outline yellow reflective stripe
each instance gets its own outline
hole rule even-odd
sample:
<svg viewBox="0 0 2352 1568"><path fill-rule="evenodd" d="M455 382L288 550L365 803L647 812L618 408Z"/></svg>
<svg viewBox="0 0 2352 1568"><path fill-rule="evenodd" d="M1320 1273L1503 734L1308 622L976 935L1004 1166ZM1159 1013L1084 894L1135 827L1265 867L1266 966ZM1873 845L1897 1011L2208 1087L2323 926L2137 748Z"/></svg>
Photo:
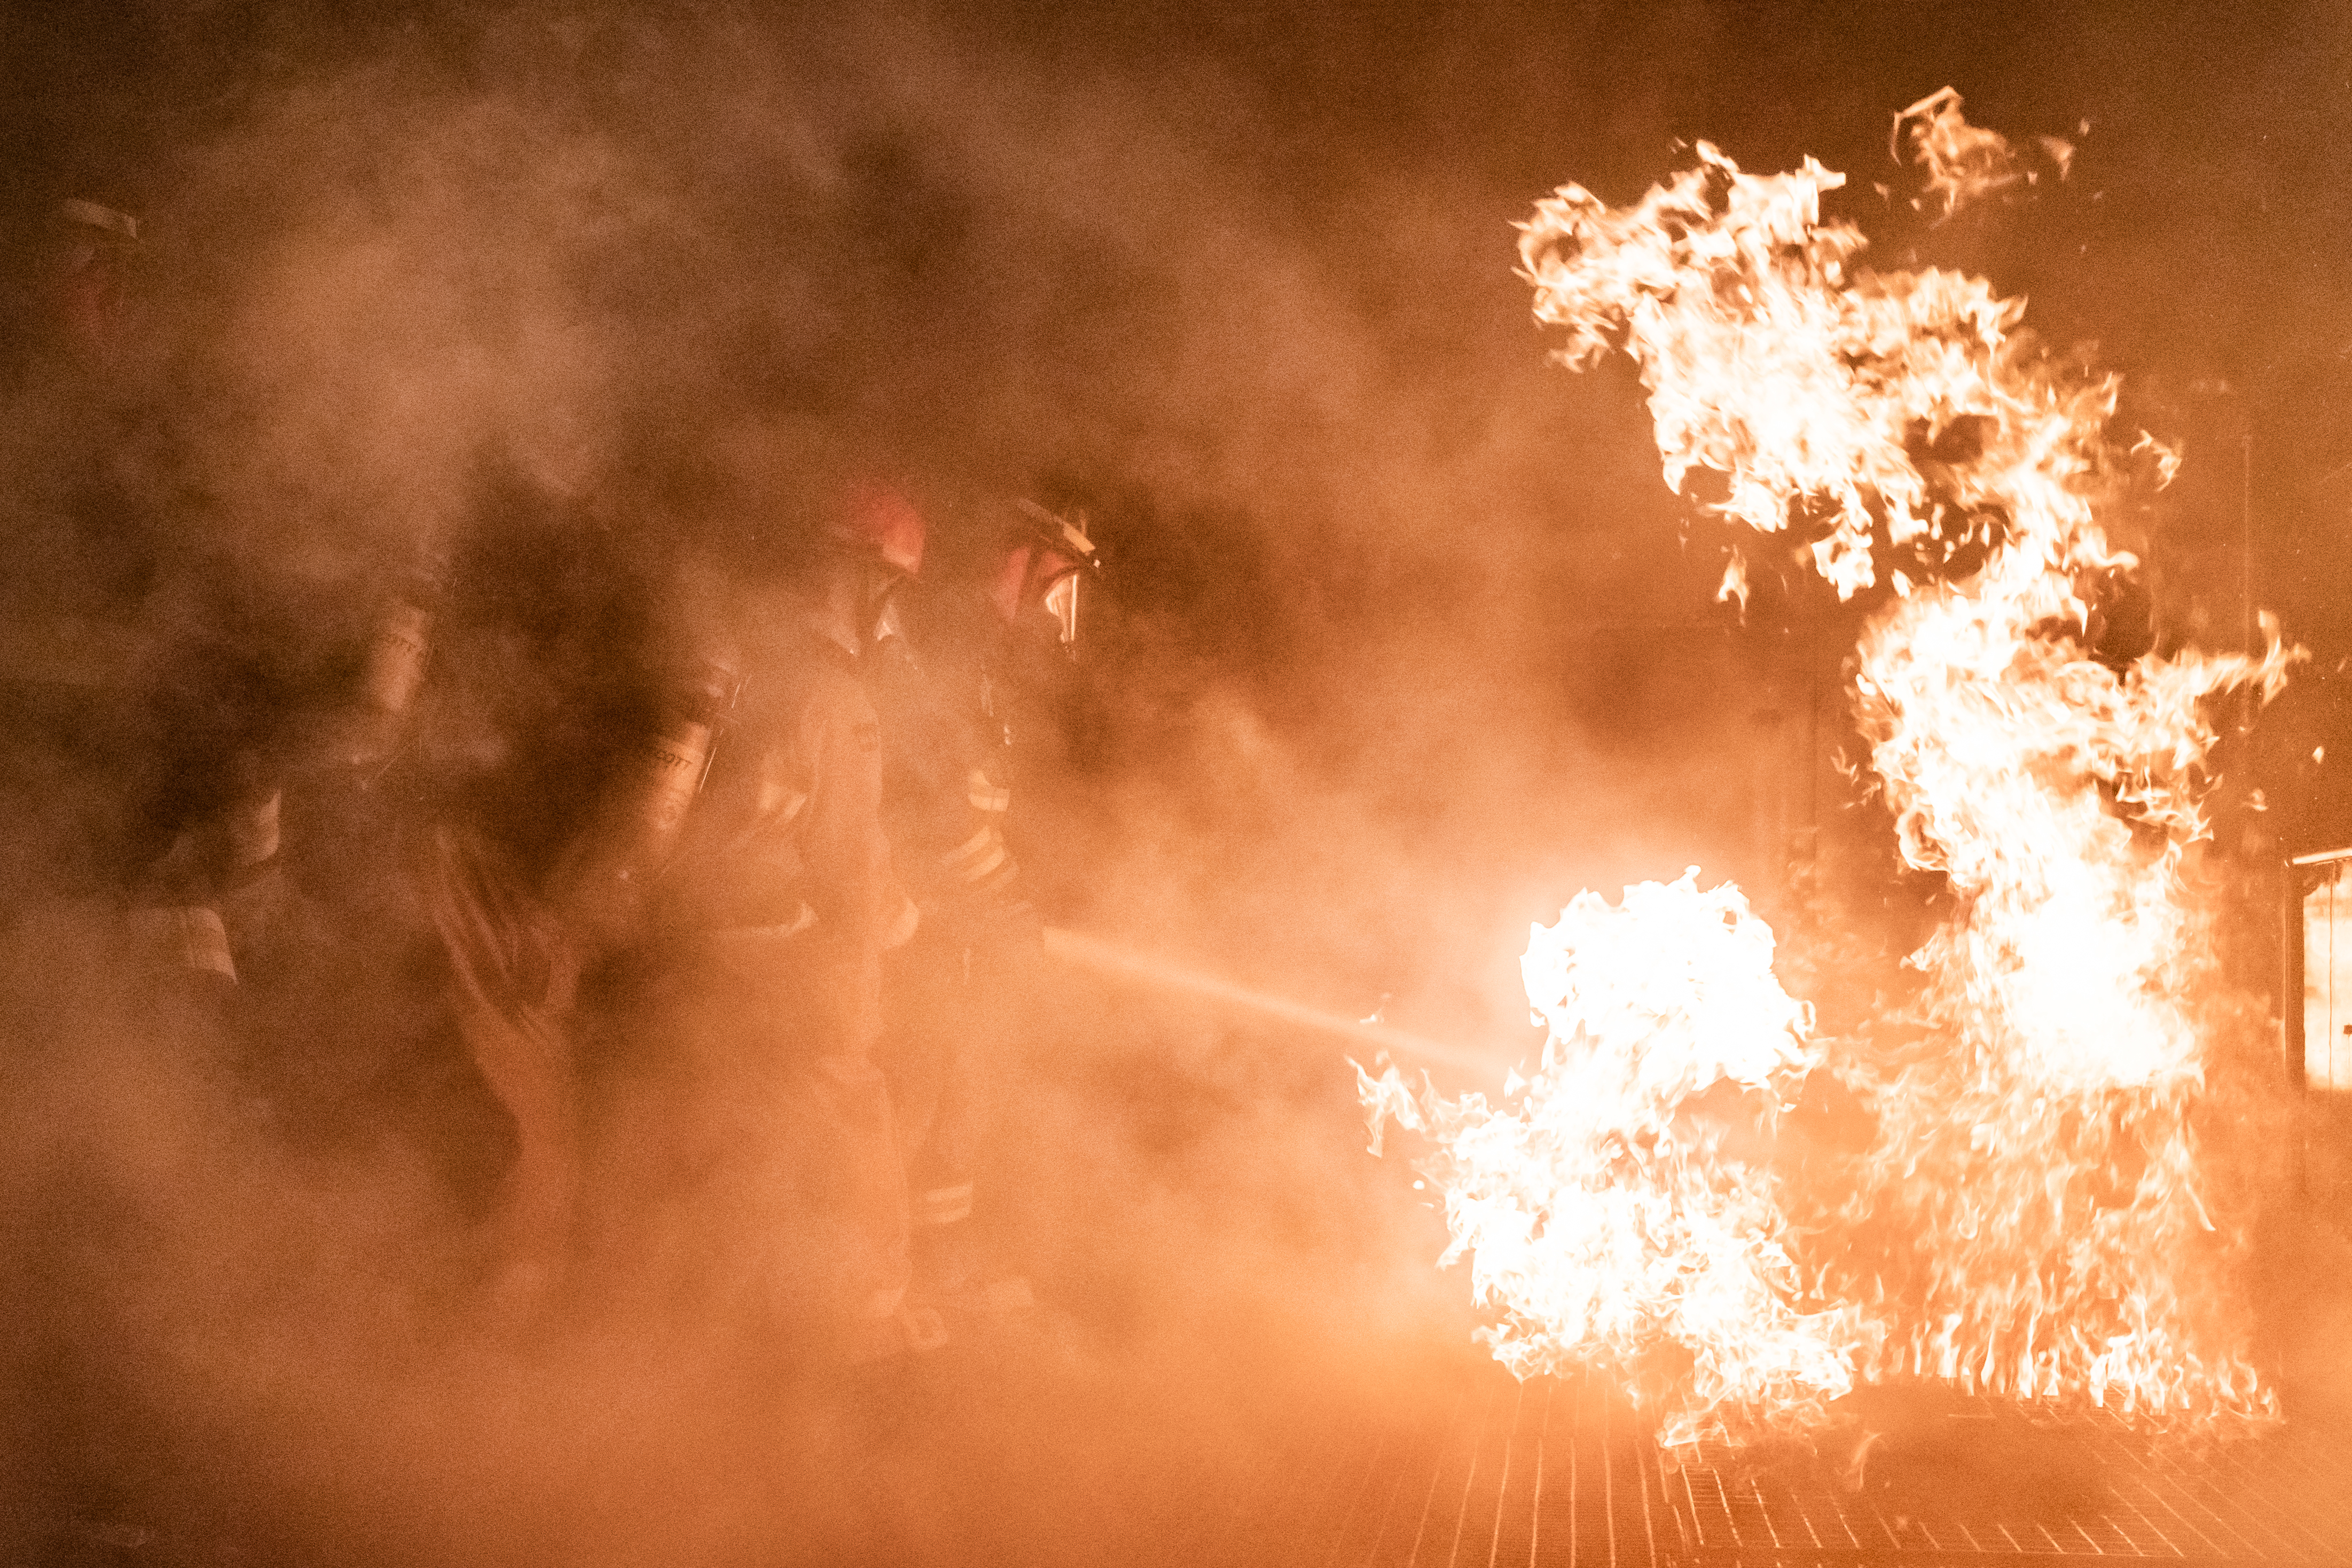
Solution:
<svg viewBox="0 0 2352 1568"><path fill-rule="evenodd" d="M959 861L980 856L984 853L989 843L997 833L992 824L983 826L972 837L956 848L942 854L940 858L941 866L951 868Z"/></svg>
<svg viewBox="0 0 2352 1568"><path fill-rule="evenodd" d="M789 921L753 927L727 927L714 929L707 933L710 941L734 945L745 945L785 941L815 924L818 918L814 909L803 901L797 904L793 917Z"/></svg>
<svg viewBox="0 0 2352 1568"><path fill-rule="evenodd" d="M929 1189L919 1194L917 1202L919 1223L934 1226L953 1224L969 1218L973 1209L974 1184L967 1182L960 1184Z"/></svg>
<svg viewBox="0 0 2352 1568"><path fill-rule="evenodd" d="M982 769L975 768L970 771L968 782L968 800L976 810L1000 814L1009 809L1010 796L1009 788L996 784Z"/></svg>
<svg viewBox="0 0 2352 1568"><path fill-rule="evenodd" d="M128 922L159 963L190 971L213 973L233 983L238 979L224 921L217 911L205 906L173 906L134 910L129 914Z"/></svg>
<svg viewBox="0 0 2352 1568"><path fill-rule="evenodd" d="M1009 849L1000 840L987 858L977 864L966 868L961 872L961 879L969 883L979 882L1009 860Z"/></svg>

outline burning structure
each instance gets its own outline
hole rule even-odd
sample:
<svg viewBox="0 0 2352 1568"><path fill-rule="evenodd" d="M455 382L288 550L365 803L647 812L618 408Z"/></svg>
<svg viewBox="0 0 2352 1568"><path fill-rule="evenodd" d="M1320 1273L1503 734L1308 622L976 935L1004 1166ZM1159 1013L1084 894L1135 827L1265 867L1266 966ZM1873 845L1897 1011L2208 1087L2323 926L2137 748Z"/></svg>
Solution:
<svg viewBox="0 0 2352 1568"><path fill-rule="evenodd" d="M2205 831L2200 766L2217 738L2203 704L2239 688L2274 697L2294 656L2273 638L2259 657L2113 647L2105 615L2137 565L2104 521L2133 486L2168 484L2178 459L2151 436L2111 433L2117 381L2046 352L1985 280L1945 271L1876 272L1861 265L1864 237L1820 210L1843 176L1810 160L1795 174L1759 178L1702 142L1694 165L1624 209L1565 185L1523 227L1522 268L1571 369L1622 351L1640 366L1669 485L1720 484L1715 510L1791 551L1848 600L1883 582L1893 596L1869 618L1851 665L1853 705L1906 865L1945 881L1945 922L1907 961L1920 980L1908 1006L1843 1041L1815 1040L1768 971L1771 944L1733 889L1633 887L1614 916L1587 893L1529 947L1528 996L1551 1031L1539 1068L1497 1107L1412 1092L1392 1069L1363 1089L1376 1131L1390 1113L1432 1132L1456 1248L1475 1255L1479 1293L1504 1310L1496 1353L1522 1373L1606 1353L1686 1436L1743 1415L1803 1427L1855 1379L1920 1378L2023 1399L2063 1398L2199 1424L2260 1417L2275 1405L2252 1369L2235 1269L2247 1248L2246 1216L2199 1154L2213 1028L2199 1000L2212 978L2209 919L2183 871ZM1960 121L1948 90L1910 110L1912 145L1946 207L2011 177L2007 143ZM1857 1094L1872 1125L1856 1147L1791 1173L1768 1135L1811 1072ZM1746 601L1746 564L1735 552L1722 594Z"/></svg>

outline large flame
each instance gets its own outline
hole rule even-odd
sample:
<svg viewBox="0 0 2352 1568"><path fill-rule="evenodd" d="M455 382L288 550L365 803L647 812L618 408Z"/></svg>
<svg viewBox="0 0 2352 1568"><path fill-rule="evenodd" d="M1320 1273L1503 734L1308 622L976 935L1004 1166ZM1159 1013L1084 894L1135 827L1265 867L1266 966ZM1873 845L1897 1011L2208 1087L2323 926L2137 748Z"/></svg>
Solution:
<svg viewBox="0 0 2352 1568"><path fill-rule="evenodd" d="M1481 1287L1511 1313L1496 1348L1518 1370L1597 1343L1592 1324L1686 1347L1696 1367L1664 1403L1688 1421L1732 1401L1798 1422L1846 1378L1921 1374L2004 1394L2080 1397L2132 1412L2202 1421L2268 1410L2230 1281L2244 1237L2204 1198L2192 1116L2204 1085L2204 1048L2191 1000L2210 976L2209 917L2183 890L2183 852L2204 833L2200 764L2215 739L2201 705L2233 686L2275 694L2292 656L2147 655L2120 668L2095 658L2088 636L2097 591L2137 566L2102 528L2102 511L2132 486L2168 483L2178 458L2150 438L2112 439L2116 380L2048 355L2019 327L2024 307L1971 276L1858 270L1863 236L1819 211L1843 177L1810 160L1794 174L1753 177L1703 142L1695 165L1622 209L1570 184L1538 205L1520 245L1539 321L1563 328L1571 368L1622 350L1641 368L1668 484L1720 475L1719 511L1765 536L1801 529L1799 553L1846 599L1881 584L1893 594L1862 635L1852 695L1906 863L1946 878L1956 914L1912 959L1927 980L1917 1016L1835 1066L1863 1090L1878 1130L1842 1194L1805 1198L1815 1275L1801 1286L1785 1241L1794 1202L1716 1147L1685 1153L1660 1086L1692 1096L1717 1077L1767 1090L1806 1062L1803 1047L1761 1066L1748 1026L1702 1047L1709 1010L1622 1012L1610 1028L1556 1013L1543 1069L1505 1111L1422 1095L1413 1112L1435 1138L1457 1246L1480 1256ZM1706 963L1752 985L1748 960L1688 930L1608 949L1635 993ZM1744 1303L1719 1317L1654 1288L1662 1269L1703 1296ZM1604 942L1582 899L1547 942ZM1581 1213L1625 1206L1644 1218L1559 1229L1563 1200ZM1699 897L1691 883L1629 891L1626 918L1660 897ZM1411 1100L1393 1079L1366 1088L1376 1115ZM1926 105L1935 135L1957 135L1957 99ZM1538 1247L1496 1207L1549 1216ZM1595 1150L1655 1135L1649 1152L1600 1159ZM1830 1291L1839 1310L1798 1311L1808 1289Z"/></svg>
<svg viewBox="0 0 2352 1568"><path fill-rule="evenodd" d="M1475 1092L1454 1101L1409 1089L1394 1069L1360 1079L1378 1152L1386 1116L1430 1137L1436 1152L1419 1167L1440 1183L1454 1242L1445 1261L1470 1254L1476 1299L1500 1310L1501 1321L1485 1334L1501 1361L1522 1377L1597 1362L1616 1371L1689 1435L1698 1418L1726 1405L1812 1408L1849 1390L1864 1323L1852 1311L1804 1311L1786 1221L1759 1137L1820 1058L1811 1043L1811 1011L1785 994L1772 974L1773 935L1730 884L1702 893L1694 871L1674 884L1629 887L1619 909L1587 891L1570 904L1554 928L1534 927L1523 968L1528 997L1550 1035L1532 1080L1510 1079L1498 1107Z"/></svg>

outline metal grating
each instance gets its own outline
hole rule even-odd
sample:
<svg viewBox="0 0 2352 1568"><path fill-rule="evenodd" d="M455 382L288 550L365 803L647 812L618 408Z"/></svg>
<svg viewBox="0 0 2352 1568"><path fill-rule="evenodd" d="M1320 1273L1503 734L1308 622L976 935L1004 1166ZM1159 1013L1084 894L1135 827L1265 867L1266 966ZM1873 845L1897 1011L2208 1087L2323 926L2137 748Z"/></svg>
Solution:
<svg viewBox="0 0 2352 1568"><path fill-rule="evenodd" d="M2027 1563L2101 1558L2210 1565L2338 1564L2352 1562L2352 1467L2331 1432L2296 1427L2199 1454L2158 1447L2110 1416L2043 1426L2098 1480L2092 1495L2058 1508L1984 1496L1954 1506L1928 1492L1894 1500L1841 1490L1818 1463L1750 1472L1722 1449L1705 1447L1685 1463L1652 1450L1675 1530L1668 1560L1715 1568L1850 1568L1859 1564L1940 1563L1979 1557Z"/></svg>
<svg viewBox="0 0 2352 1568"><path fill-rule="evenodd" d="M2235 1568L2352 1563L2352 1460L2330 1428L2298 1426L2200 1454L2159 1447L2115 1419L2035 1423L2067 1468L2095 1481L2058 1507L2014 1495L2019 1489L1945 1489L1930 1472L1910 1492L1843 1490L1818 1460L1748 1464L1719 1446L1667 1453L1597 1379L1537 1379L1522 1385L1494 1369L1430 1406L1375 1425L1305 1421L1297 1436L1192 1492L1157 1540L1159 1561L1225 1568L1889 1568L1989 1558L2023 1563L2102 1559Z"/></svg>
<svg viewBox="0 0 2352 1568"><path fill-rule="evenodd" d="M1646 1433L1592 1381L1540 1379L1523 1384L1497 1373L1482 1376L1440 1405L1334 1443L1302 1439L1261 1484L1244 1487L1210 1511L1196 1540L1177 1546L1165 1560L1236 1568L1279 1564L1315 1568L1661 1568L1661 1531L1670 1536Z"/></svg>

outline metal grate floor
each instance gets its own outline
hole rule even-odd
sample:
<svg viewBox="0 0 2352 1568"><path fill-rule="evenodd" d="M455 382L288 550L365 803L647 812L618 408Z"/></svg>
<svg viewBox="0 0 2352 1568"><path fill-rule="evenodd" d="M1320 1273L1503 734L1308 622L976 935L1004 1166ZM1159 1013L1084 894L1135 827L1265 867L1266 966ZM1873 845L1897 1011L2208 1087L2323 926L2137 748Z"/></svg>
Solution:
<svg viewBox="0 0 2352 1568"><path fill-rule="evenodd" d="M2338 1564L2352 1563L2352 1463L2331 1431L2295 1426L2200 1455L2159 1449L2111 1416L2045 1426L2064 1461L2096 1478L2091 1494L2058 1507L1980 1496L1956 1508L1927 1495L1904 1501L1841 1490L1817 1463L1750 1474L1727 1452L1706 1447L1682 1464L1653 1449L1653 1462L1676 1528L1671 1560L1730 1568L1812 1568L1817 1565L1947 1563L1964 1558L2000 1558L2026 1563L2095 1558L2204 1564Z"/></svg>
<svg viewBox="0 0 2352 1568"><path fill-rule="evenodd" d="M1232 1568L1297 1564L1332 1568L1651 1568L1673 1560L1661 1551L1673 1535L1646 1433L1592 1381L1540 1379L1521 1385L1497 1371L1462 1388L1449 1402L1337 1442L1304 1439L1265 1483L1244 1487L1208 1511L1196 1534L1166 1559Z"/></svg>
<svg viewBox="0 0 2352 1568"><path fill-rule="evenodd" d="M2024 1563L2101 1559L2223 1566L2352 1564L2352 1458L2328 1429L2296 1426L2199 1456L2160 1450L2114 1419L2040 1425L2066 1468L2094 1480L2057 1506L2021 1489L1853 1492L1838 1487L1826 1465L1811 1459L1752 1465L1717 1447L1667 1453L1595 1379L1540 1379L1520 1385L1496 1369L1430 1407L1344 1432L1304 1431L1269 1463L1242 1466L1222 1484L1205 1487L1159 1540L1166 1562L1225 1568L1860 1568L1991 1558Z"/></svg>

